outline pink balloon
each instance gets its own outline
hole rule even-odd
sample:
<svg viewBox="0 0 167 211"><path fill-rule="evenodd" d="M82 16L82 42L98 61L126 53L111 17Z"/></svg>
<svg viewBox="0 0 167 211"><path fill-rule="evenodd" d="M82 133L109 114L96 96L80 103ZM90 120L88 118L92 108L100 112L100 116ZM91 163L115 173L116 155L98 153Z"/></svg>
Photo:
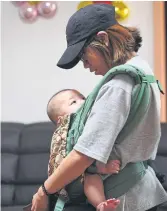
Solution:
<svg viewBox="0 0 167 211"><path fill-rule="evenodd" d="M38 14L36 7L27 3L23 4L20 8L19 13L21 17L24 21L30 22L34 22L37 18Z"/></svg>
<svg viewBox="0 0 167 211"><path fill-rule="evenodd" d="M15 6L19 7L25 3L25 1L12 1L12 2L14 5Z"/></svg>
<svg viewBox="0 0 167 211"><path fill-rule="evenodd" d="M56 9L57 7L55 2L43 1L44 2L40 2L37 6L38 13L42 16L46 18L49 18L54 16L56 12Z"/></svg>

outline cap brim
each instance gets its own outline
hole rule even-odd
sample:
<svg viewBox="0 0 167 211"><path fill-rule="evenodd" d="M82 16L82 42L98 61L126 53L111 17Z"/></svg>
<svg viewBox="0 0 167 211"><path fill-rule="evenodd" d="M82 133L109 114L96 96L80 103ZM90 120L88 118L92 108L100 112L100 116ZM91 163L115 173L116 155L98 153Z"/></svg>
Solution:
<svg viewBox="0 0 167 211"><path fill-rule="evenodd" d="M58 67L65 69L70 69L74 67L80 60L81 59L79 55L81 52L87 40L84 40L80 42L70 46L69 45L60 59L57 64Z"/></svg>

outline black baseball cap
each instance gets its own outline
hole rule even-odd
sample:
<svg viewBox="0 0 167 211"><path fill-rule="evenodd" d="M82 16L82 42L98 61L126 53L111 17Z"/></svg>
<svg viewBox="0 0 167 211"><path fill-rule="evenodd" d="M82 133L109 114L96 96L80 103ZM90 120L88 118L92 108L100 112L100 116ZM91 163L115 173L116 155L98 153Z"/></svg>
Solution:
<svg viewBox="0 0 167 211"><path fill-rule="evenodd" d="M116 8L111 5L107 4L92 4L82 8L73 14L69 20L66 28L66 32L67 48L57 64L58 67L65 69L69 69L73 67L79 62L81 53L85 45L92 35L94 35L98 32L102 30L104 30L113 25L117 24L117 22L115 16L115 9Z"/></svg>

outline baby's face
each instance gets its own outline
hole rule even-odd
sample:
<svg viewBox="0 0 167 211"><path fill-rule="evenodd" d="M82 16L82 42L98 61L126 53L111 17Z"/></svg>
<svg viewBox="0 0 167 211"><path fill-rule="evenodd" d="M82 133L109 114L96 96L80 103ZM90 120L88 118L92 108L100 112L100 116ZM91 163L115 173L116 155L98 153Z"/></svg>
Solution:
<svg viewBox="0 0 167 211"><path fill-rule="evenodd" d="M78 92L74 91L70 91L72 90L68 91L67 91L60 94L61 100L61 104L60 111L61 115L66 115L74 113L82 106L85 101L85 100L84 96L81 96Z"/></svg>

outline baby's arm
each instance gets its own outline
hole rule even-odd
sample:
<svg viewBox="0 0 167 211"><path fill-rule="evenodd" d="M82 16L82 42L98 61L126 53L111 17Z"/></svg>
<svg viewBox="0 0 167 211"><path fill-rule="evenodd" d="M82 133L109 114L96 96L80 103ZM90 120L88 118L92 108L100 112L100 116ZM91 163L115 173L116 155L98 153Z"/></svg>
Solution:
<svg viewBox="0 0 167 211"><path fill-rule="evenodd" d="M104 174L114 174L119 172L120 168L120 161L118 160L109 160L107 164L103 164L103 163L97 161L96 163L97 169L97 173Z"/></svg>

